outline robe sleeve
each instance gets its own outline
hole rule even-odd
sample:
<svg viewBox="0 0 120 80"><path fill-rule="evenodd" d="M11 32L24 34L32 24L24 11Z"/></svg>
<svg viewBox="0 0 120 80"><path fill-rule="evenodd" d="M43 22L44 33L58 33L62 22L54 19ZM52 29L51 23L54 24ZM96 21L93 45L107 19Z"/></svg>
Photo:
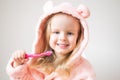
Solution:
<svg viewBox="0 0 120 80"><path fill-rule="evenodd" d="M16 66L18 67L13 67L13 59L11 58L8 63L6 69L6 71L8 75L10 78L10 80L34 80L32 76L31 77L31 72L30 71L27 63L26 63L22 65Z"/></svg>

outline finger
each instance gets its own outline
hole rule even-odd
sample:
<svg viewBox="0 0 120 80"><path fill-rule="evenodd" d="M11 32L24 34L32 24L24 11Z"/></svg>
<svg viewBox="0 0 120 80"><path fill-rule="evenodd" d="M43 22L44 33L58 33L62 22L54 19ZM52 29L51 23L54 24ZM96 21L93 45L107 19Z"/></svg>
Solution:
<svg viewBox="0 0 120 80"><path fill-rule="evenodd" d="M19 60L22 64L26 62L25 55L25 51L20 51L19 54Z"/></svg>
<svg viewBox="0 0 120 80"><path fill-rule="evenodd" d="M25 61L25 57L24 59L25 52L21 51L16 51L14 55L14 61L20 64L24 63Z"/></svg>
<svg viewBox="0 0 120 80"><path fill-rule="evenodd" d="M19 53L19 60L24 60L25 59L24 55L25 57L25 52L21 51Z"/></svg>
<svg viewBox="0 0 120 80"><path fill-rule="evenodd" d="M19 64L21 63L19 57L20 59L19 53L17 51L14 56L14 61Z"/></svg>

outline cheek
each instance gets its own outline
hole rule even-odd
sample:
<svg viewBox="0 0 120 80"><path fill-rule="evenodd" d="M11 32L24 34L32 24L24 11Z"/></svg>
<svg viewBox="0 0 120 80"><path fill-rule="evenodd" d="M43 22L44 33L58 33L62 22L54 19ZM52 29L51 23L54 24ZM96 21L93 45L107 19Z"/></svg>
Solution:
<svg viewBox="0 0 120 80"><path fill-rule="evenodd" d="M54 36L50 36L49 44L51 47L55 45L56 41L56 37Z"/></svg>
<svg viewBox="0 0 120 80"><path fill-rule="evenodd" d="M72 47L73 45L75 47L77 43L77 37L74 37L70 39L70 43Z"/></svg>
<svg viewBox="0 0 120 80"><path fill-rule="evenodd" d="M76 35L74 38L73 36L70 40L71 43L75 43L76 45L77 39Z"/></svg>

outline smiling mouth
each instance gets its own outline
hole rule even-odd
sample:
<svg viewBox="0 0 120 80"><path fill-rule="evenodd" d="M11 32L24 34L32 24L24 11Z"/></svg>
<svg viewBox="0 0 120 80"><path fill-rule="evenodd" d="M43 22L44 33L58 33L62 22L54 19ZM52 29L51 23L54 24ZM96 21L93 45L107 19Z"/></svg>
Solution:
<svg viewBox="0 0 120 80"><path fill-rule="evenodd" d="M69 46L69 44L59 44L58 42L57 46L59 46L61 48L65 48Z"/></svg>

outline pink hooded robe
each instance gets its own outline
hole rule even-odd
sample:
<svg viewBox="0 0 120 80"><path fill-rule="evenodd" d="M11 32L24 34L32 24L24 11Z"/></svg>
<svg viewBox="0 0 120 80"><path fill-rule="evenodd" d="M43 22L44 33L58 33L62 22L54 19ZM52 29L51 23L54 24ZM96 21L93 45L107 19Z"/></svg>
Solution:
<svg viewBox="0 0 120 80"><path fill-rule="evenodd" d="M79 44L79 48L74 52L75 53L71 55L68 64L67 62L67 66L74 66L74 68L71 73L69 77L67 78L69 79L65 79L61 78L61 75L56 75L55 73L48 75L44 74L43 72L36 69L33 69L29 68L29 63L26 63L17 67L14 68L12 65L13 64L13 60L12 56L7 66L7 72L10 78L10 80L91 80L95 80L95 74L93 69L89 62L81 55L88 42L88 28L87 24L85 20L88 16L89 18L90 13L87 7L83 5L81 5L76 9L72 7L69 3L64 3L55 7L52 7L52 6L51 2L49 2L43 7L48 7L47 8L47 9L45 8L45 12L44 15L41 16L38 27L37 28L37 35L35 41L33 50L35 51L33 52L39 52L39 45L41 45L40 40L41 42L41 37L43 29L45 25L45 24L49 18L50 15L61 12L64 13L69 14L74 17L75 17L80 20L80 22L82 26L82 37L81 37L82 39ZM54 76L54 79L53 78Z"/></svg>

